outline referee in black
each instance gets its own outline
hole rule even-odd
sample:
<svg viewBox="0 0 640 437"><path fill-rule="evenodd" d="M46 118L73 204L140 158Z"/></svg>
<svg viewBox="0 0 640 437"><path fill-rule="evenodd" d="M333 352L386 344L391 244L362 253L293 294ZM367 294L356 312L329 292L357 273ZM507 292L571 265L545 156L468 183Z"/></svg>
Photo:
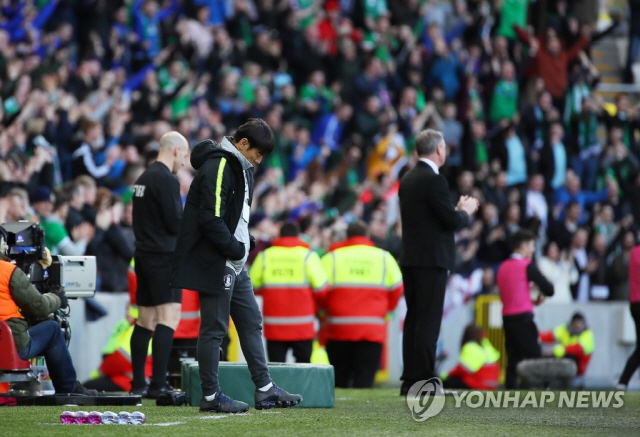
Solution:
<svg viewBox="0 0 640 437"><path fill-rule="evenodd" d="M167 368L175 330L180 320L182 290L170 287L171 262L181 224L183 211L178 181L175 174L183 167L188 150L188 143L180 133L173 131L161 136L157 160L148 167L135 183L133 190L133 227L136 243L135 256L135 271L137 278L136 298L139 309L139 315L130 342L133 373L131 393L150 398L157 398L164 392L170 389L167 383ZM145 367L149 342L152 335L153 376L148 387L145 378Z"/></svg>

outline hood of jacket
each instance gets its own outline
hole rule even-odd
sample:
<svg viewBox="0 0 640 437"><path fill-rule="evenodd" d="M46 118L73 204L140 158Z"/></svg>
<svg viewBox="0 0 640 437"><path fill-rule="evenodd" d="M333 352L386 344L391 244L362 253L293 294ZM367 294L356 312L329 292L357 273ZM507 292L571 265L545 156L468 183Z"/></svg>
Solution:
<svg viewBox="0 0 640 437"><path fill-rule="evenodd" d="M197 170L209 159L220 156L233 157L239 162L244 170L251 168L252 164L244 157L227 137L224 137L221 143L218 143L210 139L200 142L192 149L190 161L193 168Z"/></svg>

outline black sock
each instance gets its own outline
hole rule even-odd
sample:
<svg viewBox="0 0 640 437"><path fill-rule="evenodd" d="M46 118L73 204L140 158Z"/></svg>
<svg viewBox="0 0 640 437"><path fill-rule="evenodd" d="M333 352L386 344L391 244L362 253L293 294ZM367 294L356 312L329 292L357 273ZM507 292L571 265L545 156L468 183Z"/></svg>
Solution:
<svg viewBox="0 0 640 437"><path fill-rule="evenodd" d="M151 384L154 388L162 388L167 384L166 377L168 364L173 341L174 330L165 325L157 324L154 333L152 345L153 367L153 374Z"/></svg>
<svg viewBox="0 0 640 437"><path fill-rule="evenodd" d="M146 386L145 373L145 368L148 350L149 341L151 340L152 331L138 325L135 325L130 341L131 355L131 359L133 371L132 389L138 389Z"/></svg>

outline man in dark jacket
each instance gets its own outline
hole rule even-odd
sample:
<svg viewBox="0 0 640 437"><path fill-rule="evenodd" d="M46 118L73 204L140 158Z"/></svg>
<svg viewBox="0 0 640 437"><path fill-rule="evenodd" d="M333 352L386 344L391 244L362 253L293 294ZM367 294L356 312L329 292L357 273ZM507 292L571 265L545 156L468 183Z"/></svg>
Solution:
<svg viewBox="0 0 640 437"><path fill-rule="evenodd" d="M7 235L3 228L0 228L0 320L5 320L11 329L18 355L21 359L26 360L39 356L44 356L52 383L57 394L69 393L92 396L98 395L96 390L86 389L76 378L76 374L71 357L67 348L65 338L59 324L53 320L46 320L32 324L31 320L43 319L62 308L68 308L67 296L62 292L58 294L50 293L42 294L33 286L24 272L11 263L5 255L7 251ZM51 264L51 257L47 250L47 259L40 262L44 269Z"/></svg>
<svg viewBox="0 0 640 437"><path fill-rule="evenodd" d="M201 309L201 324L197 350L203 396L200 402L200 411L234 413L248 411L247 403L233 400L221 392L218 381L219 358L217 352L228 329L229 315L233 318L255 387L255 405L257 409L294 406L303 400L301 396L287 393L272 382L267 368L262 338L262 318L254 296L252 284L244 265L254 242L247 229L254 183L253 166L274 149L273 132L262 119L250 119L239 127L233 137L225 137L220 144L207 140L196 145L191 154L191 164L197 171L187 197L182 225L178 239L172 270L171 286L194 290L199 293Z"/></svg>
<svg viewBox="0 0 640 437"><path fill-rule="evenodd" d="M441 133L427 128L416 136L415 149L420 161L401 180L399 190L403 245L400 261L405 290L407 313L404 324L403 351L404 370L402 376L401 394L406 395L415 383L435 377L435 365L436 343L439 335L442 318L446 284L448 276L455 264L454 232L468 225L470 217L478 210L478 200L472 197L462 196L457 204L453 204L447 181L439 172L446 159L446 145Z"/></svg>

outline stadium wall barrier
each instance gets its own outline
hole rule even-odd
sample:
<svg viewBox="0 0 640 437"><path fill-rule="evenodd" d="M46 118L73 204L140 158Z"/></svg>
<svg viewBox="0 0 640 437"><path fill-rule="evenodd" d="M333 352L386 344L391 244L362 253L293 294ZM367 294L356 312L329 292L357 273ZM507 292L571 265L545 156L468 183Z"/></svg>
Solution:
<svg viewBox="0 0 640 437"><path fill-rule="evenodd" d="M635 334L633 321L630 316L628 302L600 302L596 303L575 303L563 305L544 304L535 308L535 319L539 330L551 330L556 326L569 320L574 311L582 311L594 332L595 342L595 351L585 377L585 386L591 388L611 387L615 384L623 368L627 358L635 346ZM85 304L83 299L70 300L72 336L70 350L80 381L87 379L93 370L97 368L101 360L101 353L116 323L124 317L128 297L127 293L98 293L95 298L109 312L106 316L94 322L85 321ZM470 301L448 312L443 322L441 333L441 346L448 354L439 367L440 372L451 369L457 362L459 355L459 343L465 326L475 320L475 301ZM402 370L402 325L406 311L403 298L390 320L388 324L386 385L398 386ZM498 302L491 308L489 316L492 326L501 327L500 307ZM640 379L637 374L631 379L630 388L640 390ZM244 358L240 352L238 361L243 362Z"/></svg>

